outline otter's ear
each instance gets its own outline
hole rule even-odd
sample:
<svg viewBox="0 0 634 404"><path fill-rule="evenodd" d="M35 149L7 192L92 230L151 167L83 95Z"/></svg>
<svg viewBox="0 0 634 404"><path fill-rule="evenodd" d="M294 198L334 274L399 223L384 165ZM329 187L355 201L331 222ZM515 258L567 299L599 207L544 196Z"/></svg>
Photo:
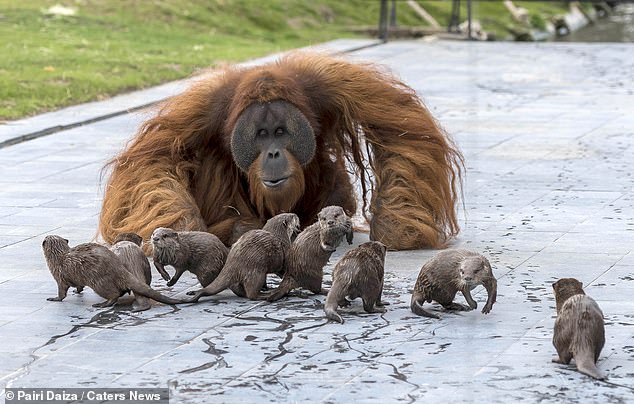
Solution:
<svg viewBox="0 0 634 404"><path fill-rule="evenodd" d="M297 216L296 215L292 215L292 216L288 218L287 226L292 227L294 231L294 232L298 233L300 229L301 225Z"/></svg>
<svg viewBox="0 0 634 404"><path fill-rule="evenodd" d="M65 239L62 240L64 240L66 244L69 244L69 240Z"/></svg>
<svg viewBox="0 0 634 404"><path fill-rule="evenodd" d="M558 285L559 280L556 281L552 283L552 288L555 289L556 289L556 288Z"/></svg>
<svg viewBox="0 0 634 404"><path fill-rule="evenodd" d="M383 254L385 255L387 251L387 246L381 242L376 242L379 244Z"/></svg>

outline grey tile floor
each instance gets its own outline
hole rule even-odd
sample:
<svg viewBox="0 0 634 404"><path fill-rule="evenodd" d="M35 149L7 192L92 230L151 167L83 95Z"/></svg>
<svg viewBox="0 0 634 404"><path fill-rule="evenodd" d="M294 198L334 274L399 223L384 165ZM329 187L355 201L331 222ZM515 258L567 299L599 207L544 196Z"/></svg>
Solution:
<svg viewBox="0 0 634 404"><path fill-rule="evenodd" d="M45 301L57 291L39 248L44 234L64 234L74 245L94 238L102 191L101 166L124 146L148 112L121 115L0 150L0 387L150 387L169 387L173 402L384 402L432 400L462 402L634 402L634 178L634 46L625 44L532 44L411 41L391 43L357 51L350 57L385 64L416 89L465 154L467 169L464 189L463 230L452 246L478 250L490 258L499 282L498 302L488 316L476 311L461 314L441 313L442 320L420 319L409 311L410 292L421 266L435 251L388 252L384 298L391 304L384 315L366 315L357 301L345 313L345 325L327 323L322 316L323 297L294 297L274 304L249 302L226 292L201 304L175 308L159 305L138 315L122 308L101 311L90 306L101 299L91 291L69 296L63 303ZM609 383L596 382L564 366L551 364L554 303L550 283L564 276L578 277L606 314L606 343L598 366L609 375ZM157 276L153 285L167 294L180 296L197 286L187 275L171 289ZM342 248L333 255L326 280L334 263L346 249ZM478 287L475 298L483 305L486 293ZM355 245L367 239L367 235L356 233ZM165 86L166 95L181 86ZM0 135L12 136L6 126ZM76 107L69 114L82 114Z"/></svg>

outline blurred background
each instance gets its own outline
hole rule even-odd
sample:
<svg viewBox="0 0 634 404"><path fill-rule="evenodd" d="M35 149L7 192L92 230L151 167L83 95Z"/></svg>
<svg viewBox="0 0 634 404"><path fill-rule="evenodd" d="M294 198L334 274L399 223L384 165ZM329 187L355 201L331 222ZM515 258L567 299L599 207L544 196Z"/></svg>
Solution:
<svg viewBox="0 0 634 404"><path fill-rule="evenodd" d="M102 99L121 93L189 76L207 68L339 38L358 37L374 37L383 40L448 38L457 40L552 41L601 41L634 42L634 4L626 1L509 1L429 0L74 0L59 1L33 0L0 0L0 123L83 102Z"/></svg>

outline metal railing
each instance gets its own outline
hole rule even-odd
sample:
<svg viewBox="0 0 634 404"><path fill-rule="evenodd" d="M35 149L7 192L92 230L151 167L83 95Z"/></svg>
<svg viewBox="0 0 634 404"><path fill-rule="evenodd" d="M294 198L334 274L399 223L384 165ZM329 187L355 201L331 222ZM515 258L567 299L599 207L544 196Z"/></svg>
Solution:
<svg viewBox="0 0 634 404"><path fill-rule="evenodd" d="M396 26L396 0L380 0L380 11L378 29L378 38L384 42L388 41L390 27ZM459 32L460 18L460 6L461 0L452 0L452 9L450 19L448 23L447 30L449 32ZM467 39L473 39L472 32L472 0L465 0L467 7ZM388 2L391 2L391 7L388 7ZM388 8L390 9L388 13Z"/></svg>

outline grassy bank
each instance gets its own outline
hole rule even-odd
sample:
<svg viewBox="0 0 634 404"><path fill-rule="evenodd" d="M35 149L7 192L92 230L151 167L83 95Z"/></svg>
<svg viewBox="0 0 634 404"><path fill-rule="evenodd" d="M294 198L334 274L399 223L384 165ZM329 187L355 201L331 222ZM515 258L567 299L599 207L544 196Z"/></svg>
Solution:
<svg viewBox="0 0 634 404"><path fill-rule="evenodd" d="M0 0L0 120L10 120L69 105L104 98L120 93L188 76L200 69L226 62L234 62L279 51L353 35L347 30L351 26L376 24L379 12L379 1L359 0L124 0L109 1L97 0L32 0L26 1ZM419 22L405 4L399 4L399 21L406 25ZM59 4L65 8L50 8Z"/></svg>
<svg viewBox="0 0 634 404"><path fill-rule="evenodd" d="M27 0L0 0L0 121L20 118L65 106L109 97L113 95L189 76L198 70L222 63L239 61L275 52L344 37L352 37L351 28L376 25L379 13L379 0ZM528 27L513 20L501 1L473 1L473 18L481 22L484 30L501 39L509 36L509 28L521 31ZM528 9L531 25L535 28L554 15L566 13L568 7L565 1L513 1L516 5ZM451 8L451 0L417 0L443 27L448 24ZM397 1L398 25L425 27L424 22L402 1ZM462 1L461 21L466 20L466 1Z"/></svg>

